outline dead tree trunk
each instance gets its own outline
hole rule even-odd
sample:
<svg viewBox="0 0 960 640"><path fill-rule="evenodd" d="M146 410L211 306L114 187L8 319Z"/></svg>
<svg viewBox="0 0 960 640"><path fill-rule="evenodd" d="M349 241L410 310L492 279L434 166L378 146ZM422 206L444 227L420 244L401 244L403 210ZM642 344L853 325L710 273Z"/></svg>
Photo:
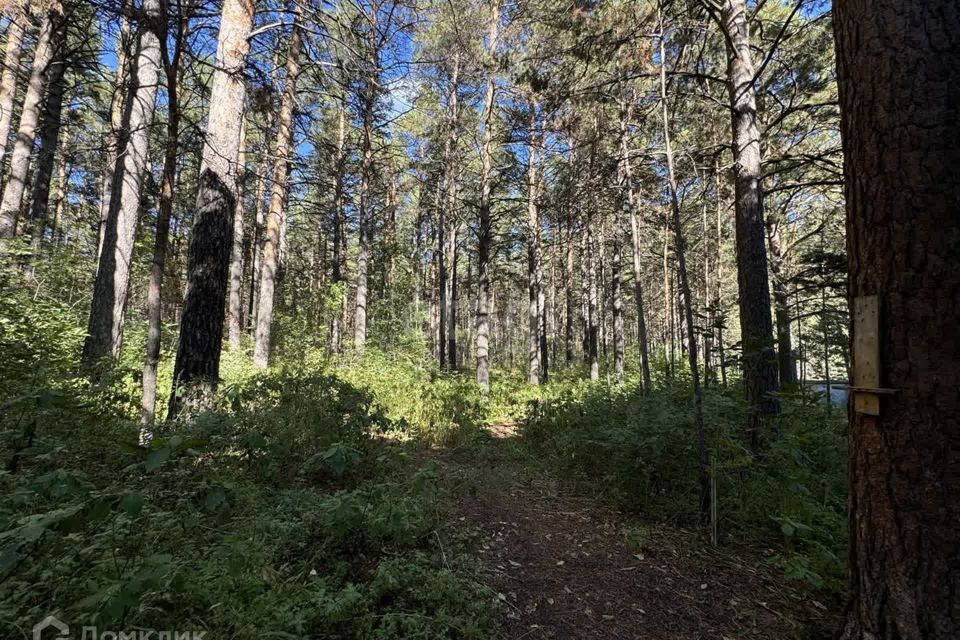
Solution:
<svg viewBox="0 0 960 640"><path fill-rule="evenodd" d="M960 304L960 215L960 4L928 0L905 3L895 0L837 0L833 6L837 53L845 175L850 296L854 318L860 297L879 296L878 312L872 322L875 340L854 320L852 330L854 384L890 388L893 393L875 397L877 411L851 411L849 430L849 571L851 600L846 615L844 640L946 640L960 637L960 417L960 397L955 386L960 373Z"/></svg>
<svg viewBox="0 0 960 640"><path fill-rule="evenodd" d="M254 10L254 0L224 0L215 66L212 82L206 140L200 172L197 207L189 250L187 287L181 319L178 349L173 378L169 417L175 417L181 407L193 405L204 406L218 383L229 262L232 239L232 218L237 195L237 160L245 94L243 74Z"/></svg>

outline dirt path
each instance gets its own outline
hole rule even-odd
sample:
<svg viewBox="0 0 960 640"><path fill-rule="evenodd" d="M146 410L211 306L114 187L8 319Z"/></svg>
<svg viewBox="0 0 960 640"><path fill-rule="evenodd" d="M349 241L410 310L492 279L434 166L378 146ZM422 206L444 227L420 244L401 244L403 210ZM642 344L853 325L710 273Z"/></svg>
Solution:
<svg viewBox="0 0 960 640"><path fill-rule="evenodd" d="M825 637L812 629L829 627L826 607L777 578L775 571L754 561L747 561L727 549L715 550L699 540L695 534L661 526L640 526L626 522L619 514L564 491L550 477L530 475L519 463L485 459L441 462L444 472L459 488L453 530L479 559L487 582L502 603L500 638L537 640L545 638L670 640L807 639Z"/></svg>

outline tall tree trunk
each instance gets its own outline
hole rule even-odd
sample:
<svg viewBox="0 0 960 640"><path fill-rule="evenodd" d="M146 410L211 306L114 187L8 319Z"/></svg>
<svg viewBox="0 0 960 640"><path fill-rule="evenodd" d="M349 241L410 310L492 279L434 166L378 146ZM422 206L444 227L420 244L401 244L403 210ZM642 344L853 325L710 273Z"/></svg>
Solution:
<svg viewBox="0 0 960 640"><path fill-rule="evenodd" d="M100 220L98 231L97 262L99 266L113 189L113 181L117 168L117 160L122 150L121 130L123 124L125 100L127 95L130 72L129 65L132 43L130 24L128 18L130 12L131 0L120 0L119 9L120 26L118 34L116 55L117 59L115 75L110 107L110 127L106 133L105 148L105 160L101 185L99 210Z"/></svg>
<svg viewBox="0 0 960 640"><path fill-rule="evenodd" d="M0 76L0 166L5 155L11 127L14 101L16 96L24 37L30 27L29 18L23 4L17 2L12 4L10 12L6 46L2 72Z"/></svg>
<svg viewBox="0 0 960 640"><path fill-rule="evenodd" d="M228 307L228 339L231 350L236 350L240 349L243 321L243 303L242 299L244 239L244 192L247 177L246 166L246 117L241 123L239 150L237 162L238 168L238 176L237 197L234 209L233 220L233 241L232 245L229 278Z"/></svg>
<svg viewBox="0 0 960 640"><path fill-rule="evenodd" d="M477 381L483 393L488 393L490 385L489 345L491 302L490 258L492 238L491 215L493 151L492 147L496 81L494 73L494 58L498 41L498 30L500 18L500 0L492 0L490 8L491 12L488 30L486 53L487 77L482 119L481 174L478 238L478 289L476 334Z"/></svg>
<svg viewBox="0 0 960 640"><path fill-rule="evenodd" d="M763 204L760 180L761 163L760 136L757 124L755 74L750 48L749 17L745 0L724 0L721 10L721 23L726 36L728 63L728 88L732 109L732 132L734 155L736 201L736 232L740 319L743 350L743 374L750 414L748 426L753 446L758 447L762 421L779 412L779 403L774 395L778 389L768 277Z"/></svg>
<svg viewBox="0 0 960 640"><path fill-rule="evenodd" d="M447 309L445 318L440 319L446 326L447 352L448 367L452 370L457 369L457 307L456 284L458 213L458 178L457 159L459 127L459 79L461 67L461 58L459 52L454 52L450 82L448 125L448 135L445 148L446 198L446 246L441 246L440 250L446 253L446 260L449 270L446 286Z"/></svg>
<svg viewBox="0 0 960 640"><path fill-rule="evenodd" d="M438 184L435 202L436 225L435 230L437 242L434 253L434 260L436 264L437 292L437 351L439 368L444 369L447 365L447 331L448 283L446 245L446 222L445 209L439 206L440 199L440 188ZM449 137L445 144L447 148L445 155L449 155Z"/></svg>
<svg viewBox="0 0 960 640"><path fill-rule="evenodd" d="M797 381L796 369L792 342L788 284L786 280L786 268L781 237L779 220L770 219L767 224L767 236L770 252L770 266L773 284L774 308L775 323L777 336L777 359L780 383L785 387L795 386Z"/></svg>
<svg viewBox="0 0 960 640"><path fill-rule="evenodd" d="M946 640L960 637L960 417L960 397L955 386L960 373L960 304L960 215L960 7L957 3L921 0L906 4L895 0L836 0L833 7L837 52L845 175L850 298L880 296L876 351L879 355L879 385L897 392L879 398L879 417L851 411L849 430L849 568L851 600L843 636L846 640ZM861 336L856 322L852 324L851 344L869 347L870 335ZM858 348L853 349L853 371L870 366Z"/></svg>
<svg viewBox="0 0 960 640"><path fill-rule="evenodd" d="M275 112L272 99L263 107L264 125L258 157L257 180L254 193L255 203L252 229L250 236L251 273L249 283L247 309L247 329L252 337L256 330L256 317L259 307L260 277L262 261L262 247L264 239L268 180L271 166L268 137L273 131ZM270 87L276 87L280 55L280 33L273 44L273 54L271 62Z"/></svg>
<svg viewBox="0 0 960 640"><path fill-rule="evenodd" d="M611 265L611 278L613 325L614 370L617 383L623 383L624 371L625 338L624 331L624 317L622 291L623 231L621 219L614 218L612 258Z"/></svg>
<svg viewBox="0 0 960 640"><path fill-rule="evenodd" d="M458 231L456 224L451 222L448 232L448 259L450 267L450 274L448 298L449 302L448 307L447 333L448 345L447 351L449 368L453 371L457 370L458 366L457 339L457 320L459 300L458 295L457 271L458 265L457 239Z"/></svg>
<svg viewBox="0 0 960 640"><path fill-rule="evenodd" d="M528 384L539 385L541 370L540 327L540 294L539 290L540 280L540 227L537 164L537 103L531 99L528 106L530 111L527 153L528 157L527 178L528 199L527 216L528 297Z"/></svg>
<svg viewBox="0 0 960 640"><path fill-rule="evenodd" d="M572 204L568 203L566 209L566 227L564 275L565 309L565 325L564 329L565 359L567 366L572 365L575 357L575 334L574 327L575 305L574 247L573 216L574 211Z"/></svg>
<svg viewBox="0 0 960 640"><path fill-rule="evenodd" d="M632 113L632 104L624 104L621 113L621 145L620 149L621 175L621 197L625 197L625 205L629 212L632 244L632 260L634 280L634 294L637 317L638 345L644 394L649 394L652 389L649 358L649 352L643 290L641 253L642 249L640 224L637 208L637 198L633 185L633 175L628 143L628 122Z"/></svg>
<svg viewBox="0 0 960 640"><path fill-rule="evenodd" d="M587 240L588 226L585 222L580 229L578 244L580 275L580 295L581 345L584 364L589 368L591 363L590 336L590 309L589 305L590 295L591 270Z"/></svg>
<svg viewBox="0 0 960 640"><path fill-rule="evenodd" d="M715 279L716 291L713 305L715 309L714 323L722 386L727 387L726 356L724 341L725 315L723 304L723 208L720 177L719 160L715 158L714 173L714 183L716 202L716 275Z"/></svg>
<svg viewBox="0 0 960 640"><path fill-rule="evenodd" d="M598 322L598 290L597 263L599 258L594 235L594 219L592 203L588 203L585 224L585 232L586 281L587 298L586 313L587 325L585 354L589 367L590 380L595 381L599 379L598 340L599 333ZM591 133L593 137L590 144L590 155L588 175L588 186L592 186L597 179L597 149L599 133L599 117L595 122L595 127Z"/></svg>
<svg viewBox="0 0 960 640"><path fill-rule="evenodd" d="M26 186L45 83L50 65L57 50L63 46L65 24L60 4L56 2L44 15L40 29L30 78L25 94L20 119L19 127L11 154L9 171L0 202L0 239L13 237L17 232L17 223Z"/></svg>
<svg viewBox="0 0 960 640"><path fill-rule="evenodd" d="M683 310L686 332L688 361L692 383L692 398L698 455L698 466L700 490L700 509L701 521L704 525L710 520L711 485L709 472L710 466L710 453L705 431L697 347L693 317L693 300L686 263L686 242L681 219L670 130L666 77L666 54L664 28L661 16L660 21L660 92L665 154L667 162L667 176L670 195L670 206L680 287L683 298Z"/></svg>
<svg viewBox="0 0 960 640"><path fill-rule="evenodd" d="M122 154L117 163L97 273L83 354L84 366L91 367L103 358L119 356L122 341L124 316L142 191L141 186L149 159L149 135L154 111L160 67L160 44L156 29L161 15L161 0L148 0L145 4L138 29L136 54L131 63L130 82L125 103L120 137Z"/></svg>
<svg viewBox="0 0 960 640"><path fill-rule="evenodd" d="M669 254L671 236L670 232L671 226L669 215L665 211L664 218L663 245L662 249L663 257L663 284L664 306L664 345L668 369L667 376L672 380L675 374L676 366L675 359L676 355L675 340L675 322L673 304L673 290L672 286L673 280Z"/></svg>
<svg viewBox="0 0 960 640"><path fill-rule="evenodd" d="M46 82L47 86L41 123L39 129L40 145L37 156L30 201L30 211L29 215L32 239L33 253L37 254L49 218L48 211L50 189L60 137L62 120L61 116L66 82L65 75L68 63L64 46L60 46L48 68Z"/></svg>
<svg viewBox="0 0 960 640"><path fill-rule="evenodd" d="M331 315L328 343L330 352L334 354L342 353L342 335L344 328L344 312L346 308L346 291L342 289L344 280L343 264L346 258L345 243L346 230L345 225L345 204L344 187L346 155L345 151L346 135L346 111L345 96L341 95L338 99L337 136L333 159L334 168L333 185L333 257L331 267L331 283L343 298L339 309L335 309Z"/></svg>
<svg viewBox="0 0 960 640"><path fill-rule="evenodd" d="M237 196L237 160L245 94L243 75L254 11L254 0L224 0L211 91L206 140L201 166L195 218L188 256L188 282L181 318L178 349L173 378L169 417L175 417L182 406L205 406L218 382L229 262L232 239L232 219Z"/></svg>
<svg viewBox="0 0 960 640"><path fill-rule="evenodd" d="M289 159L293 131L292 127L296 93L296 86L300 68L299 60L301 44L298 14L294 18L287 57L285 85L281 98L277 123L277 134L274 150L273 180L265 236L263 245L260 278L259 308L257 314L253 363L260 368L268 367L271 350L271 335L274 307L274 299L281 248L283 219L288 187Z"/></svg>
<svg viewBox="0 0 960 640"><path fill-rule="evenodd" d="M151 440L156 414L157 372L161 351L162 313L162 287L168 250L170 223L173 207L178 163L180 114L179 93L182 53L185 42L188 19L181 6L172 60L167 49L165 29L158 34L167 86L168 117L164 151L164 159L154 245L147 299L148 330L143 375L143 388L141 404L141 418L140 443L145 444ZM166 14L157 26L166 25ZM163 3L161 11L165 14L167 5Z"/></svg>
<svg viewBox="0 0 960 640"><path fill-rule="evenodd" d="M366 70L367 75L364 81L361 98L362 139L361 158L361 180L359 196L357 266L354 323L354 351L361 356L365 349L367 334L368 308L368 276L372 214L371 191L374 178L373 148L374 122L377 93L379 85L380 49L378 26L378 12L379 4L375 2L366 16L368 32Z"/></svg>
<svg viewBox="0 0 960 640"><path fill-rule="evenodd" d="M69 149L71 141L67 128L63 127L60 133L60 148L57 154L56 181L56 189L54 199L54 214L52 223L51 238L53 245L59 247L63 238L64 221L69 193L69 184L71 172L69 165Z"/></svg>

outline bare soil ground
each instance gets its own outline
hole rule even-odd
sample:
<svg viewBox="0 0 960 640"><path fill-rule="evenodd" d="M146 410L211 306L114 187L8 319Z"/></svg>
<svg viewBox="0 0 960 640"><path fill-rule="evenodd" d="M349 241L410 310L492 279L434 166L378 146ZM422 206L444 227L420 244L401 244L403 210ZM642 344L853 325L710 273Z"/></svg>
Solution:
<svg viewBox="0 0 960 640"><path fill-rule="evenodd" d="M452 526L456 536L480 561L483 578L501 602L500 638L509 639L767 640L812 639L829 638L835 612L799 587L785 583L776 569L763 563L763 550L735 550L711 547L695 533L665 526L631 522L615 511L564 490L549 474L535 474L515 461L442 458L438 462L452 486L458 487ZM497 434L497 438L509 438L509 433Z"/></svg>

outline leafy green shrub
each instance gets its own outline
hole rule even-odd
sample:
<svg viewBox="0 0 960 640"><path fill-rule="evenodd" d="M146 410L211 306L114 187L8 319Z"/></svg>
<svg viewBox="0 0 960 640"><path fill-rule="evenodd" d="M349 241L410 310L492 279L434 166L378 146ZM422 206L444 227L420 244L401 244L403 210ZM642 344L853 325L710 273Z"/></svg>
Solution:
<svg viewBox="0 0 960 640"><path fill-rule="evenodd" d="M710 388L703 396L712 461L712 472L716 477L721 530L730 538L749 538L780 549L773 561L786 569L787 576L834 589L841 589L846 532L845 422L842 415L830 415L822 403L807 395L784 396L779 425L782 436L757 456L748 449L745 431L746 409L737 391L723 392ZM560 386L529 406L520 432L528 446L568 476L588 482L627 508L689 524L697 523L698 492L695 439L689 388L678 383L643 397L636 379L621 386L583 383Z"/></svg>
<svg viewBox="0 0 960 640"><path fill-rule="evenodd" d="M148 448L135 445L137 425L128 419L122 401L100 405L86 400L88 389L30 393L8 403L0 417L0 457L8 470L0 475L0 636L19 637L45 615L54 614L74 625L96 624L102 628L207 629L213 637L258 638L270 633L281 637L434 638L489 637L489 595L458 566L451 570L439 549L443 495L432 466L412 473L402 448L373 436L396 426L377 409L370 393L327 373L298 374L282 368L264 373L241 371L235 382L223 385L215 410L159 427Z"/></svg>
<svg viewBox="0 0 960 640"><path fill-rule="evenodd" d="M369 391L386 416L397 423L412 437L423 442L453 445L465 442L474 436L486 420L486 406L472 377L439 373L433 364L427 364L402 350L390 356L369 348L362 359L343 363L339 370L344 379L359 387Z"/></svg>

